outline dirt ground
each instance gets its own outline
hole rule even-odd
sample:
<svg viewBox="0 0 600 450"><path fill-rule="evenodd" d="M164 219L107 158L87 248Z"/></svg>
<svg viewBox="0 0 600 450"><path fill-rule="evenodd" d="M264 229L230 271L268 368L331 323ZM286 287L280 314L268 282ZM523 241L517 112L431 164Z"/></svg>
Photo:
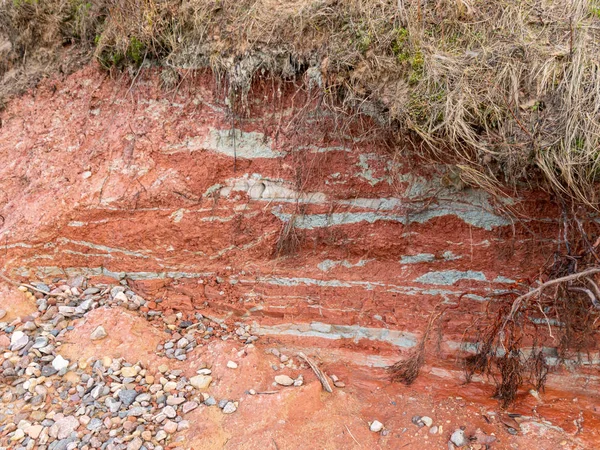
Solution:
<svg viewBox="0 0 600 450"><path fill-rule="evenodd" d="M235 414L225 415L217 408L202 407L191 412L188 417L192 427L176 434L175 443L187 449L405 449L446 449L452 432L462 427L471 440L465 448L543 450L597 448L600 416L596 410L597 396L549 390L537 397L527 394L508 412L501 411L496 400L491 399L492 385L483 382L461 385L450 369L427 367L412 387L388 383L384 370L371 368L363 364L347 364L341 341L338 348L306 346L298 339L261 338L252 346L230 341L215 340L191 353L187 360L174 362L155 354L156 345L167 337L164 331L137 313L120 308L97 308L74 322L60 353L69 360L87 361L106 356L123 357L132 362L139 361L151 369L165 363L191 377L203 362L212 369L214 380L208 393L216 398L234 399L240 403ZM279 369L280 361L272 352L273 347L293 359L299 350L320 363L320 367L329 375L335 374L346 386L326 393L310 369ZM16 290L3 288L0 292L0 306L11 320L34 312L34 305L27 302ZM274 377L280 374L303 375L305 382L301 387L273 386ZM91 342L89 333L101 324L109 336L105 339ZM429 416L433 425L420 427L413 423L413 416ZM370 432L369 422L379 420L385 426L382 432ZM227 361L235 361L239 367L232 369L227 367ZM250 395L251 388L259 393Z"/></svg>

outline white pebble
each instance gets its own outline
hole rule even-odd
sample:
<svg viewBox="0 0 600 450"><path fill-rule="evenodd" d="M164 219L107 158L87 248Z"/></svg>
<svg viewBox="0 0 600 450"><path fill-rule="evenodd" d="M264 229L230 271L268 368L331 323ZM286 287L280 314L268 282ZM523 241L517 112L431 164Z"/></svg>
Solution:
<svg viewBox="0 0 600 450"><path fill-rule="evenodd" d="M236 369L238 368L238 364L233 361L228 361L227 363L227 367L231 369Z"/></svg>
<svg viewBox="0 0 600 450"><path fill-rule="evenodd" d="M382 429L383 431L384 426L382 423L377 420L374 420L370 425L370 430L373 432L380 432Z"/></svg>
<svg viewBox="0 0 600 450"><path fill-rule="evenodd" d="M56 358L52 361L52 365L55 370L59 371L63 369L64 368L68 367L69 363L69 360L64 359L61 355L59 355L55 357Z"/></svg>

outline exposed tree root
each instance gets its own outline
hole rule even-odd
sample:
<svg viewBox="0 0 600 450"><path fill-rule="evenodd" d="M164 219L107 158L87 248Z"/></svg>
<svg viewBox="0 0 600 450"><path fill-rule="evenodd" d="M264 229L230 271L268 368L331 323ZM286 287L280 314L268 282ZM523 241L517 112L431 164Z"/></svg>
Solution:
<svg viewBox="0 0 600 450"><path fill-rule="evenodd" d="M430 314L429 320L425 331L416 347L407 359L397 362L388 368L391 381L396 382L401 382L407 385L412 384L418 376L421 369L425 362L425 347L431 331L436 320L444 313L445 309L441 311L436 310Z"/></svg>

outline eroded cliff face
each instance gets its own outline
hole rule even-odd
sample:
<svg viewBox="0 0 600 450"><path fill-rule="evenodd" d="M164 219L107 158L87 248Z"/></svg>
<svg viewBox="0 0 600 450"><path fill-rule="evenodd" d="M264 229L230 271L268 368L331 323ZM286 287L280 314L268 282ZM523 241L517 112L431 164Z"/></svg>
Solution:
<svg viewBox="0 0 600 450"><path fill-rule="evenodd" d="M247 101L245 117L233 116L211 74L189 73L174 91L161 90L158 73L146 72L134 79L110 76L91 65L66 78L47 81L33 93L12 100L0 117L0 259L4 272L15 279L64 279L84 274L99 283L125 283L149 301L141 310L162 310L168 318L174 311L190 317L194 312L250 325L253 333L281 347L310 349L356 386L349 396L357 403L352 416L361 442L375 441L363 422L379 411L399 430L411 417L398 415L398 409L421 415L423 402L435 409L439 400L455 398L459 409L464 407L462 395L469 399L470 418L478 417L498 404L489 398L494 388L482 382L463 387L463 372L456 358L460 349L469 351L471 333L484 319L490 295L508 290L519 280L533 278L558 245L559 210L543 192L523 192L514 200L495 200L483 191L465 187L447 167L426 165L408 151L387 148L384 134L367 118L335 115L295 84L269 80L255 83ZM529 416L546 418L576 438L586 420L586 443L596 440L595 387L599 377L583 371L551 374L544 402L523 392L516 409ZM413 389L390 384L382 368L394 363L416 345L434 309L441 304L450 307L435 331L425 371ZM158 332L139 316L137 328L103 311L77 325L73 342L87 342L91 328L101 323L109 326L111 339L130 342L129 329L138 329L135 339ZM322 430L338 427L334 414L300 416L282 412L278 397L261 404L287 420L293 430L301 428L316 442L330 435L313 430L311 420L323 421ZM131 355L151 366L157 359L149 343L104 348L100 354ZM265 386L271 381L266 358L258 358L237 382L241 393L262 365ZM561 429L535 423L534 437L548 432L555 443L563 440ZM0 292L2 305L17 305L21 294ZM543 341L550 365L554 363L556 340ZM419 449L429 437L416 433L407 444ZM214 349L222 360L231 351L229 342ZM255 421L254 410L249 410L237 430ZM256 438L255 433L236 434L240 443ZM535 437L521 442L525 448L539 448ZM582 355L584 362L598 362L597 353ZM381 409L380 395L397 398ZM566 392L581 401L564 406ZM449 423L455 418L454 407L445 407ZM306 411L321 411L322 404L316 401ZM314 383L314 397L319 399L319 385ZM275 425L265 419L265 432ZM322 448L343 448L336 443ZM471 424L485 427L482 419Z"/></svg>
<svg viewBox="0 0 600 450"><path fill-rule="evenodd" d="M384 365L417 341L434 307L440 303L454 304L464 292L458 308L443 320L440 356L452 354L459 348L467 326L485 310L485 297L535 273L556 245L558 210L542 192L527 192L515 201L494 202L486 193L457 184L447 168L426 166L408 152L391 152L380 132L364 117L340 119L310 100L307 93L279 81L256 83L247 103L248 117L233 117L211 75L190 74L177 89L167 93L160 89L158 75L146 73L134 80L111 77L91 65L65 79L47 82L33 94L14 99L2 114L0 150L4 164L0 169L1 258L4 266L14 277L49 278L82 274L123 279L146 296L165 299L151 307L187 313L208 308L219 314L249 320L260 333L331 339L343 337L349 345L378 348L370 364ZM509 209L521 219L511 219L501 211Z"/></svg>

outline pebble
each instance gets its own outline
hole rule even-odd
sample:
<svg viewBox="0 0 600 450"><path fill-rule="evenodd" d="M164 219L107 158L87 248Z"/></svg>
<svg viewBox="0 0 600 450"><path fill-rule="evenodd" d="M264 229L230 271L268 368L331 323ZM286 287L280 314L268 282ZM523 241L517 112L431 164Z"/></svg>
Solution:
<svg viewBox="0 0 600 450"><path fill-rule="evenodd" d="M161 441L165 439L168 435L167 434L164 430L160 430L156 433L155 438L157 441Z"/></svg>
<svg viewBox="0 0 600 450"><path fill-rule="evenodd" d="M0 349L5 350L9 348L11 343L9 337L4 334L0 335Z"/></svg>
<svg viewBox="0 0 600 450"><path fill-rule="evenodd" d="M180 405L186 401L186 399L182 397L178 397L171 395L169 396L168 396L166 401L167 405L174 406Z"/></svg>
<svg viewBox="0 0 600 450"><path fill-rule="evenodd" d="M54 368L55 367L49 366L43 366L41 370L42 376L47 377L49 377L57 373L59 371Z"/></svg>
<svg viewBox="0 0 600 450"><path fill-rule="evenodd" d="M99 289L95 287L91 287L84 290L83 292L83 296L96 294L100 292L100 289Z"/></svg>
<svg viewBox="0 0 600 450"><path fill-rule="evenodd" d="M130 406L135 400L138 394L137 391L130 389L123 389L119 391L118 396L120 401L126 406Z"/></svg>
<svg viewBox="0 0 600 450"><path fill-rule="evenodd" d="M374 420L370 425L370 431L375 432L380 432L382 429L383 431L384 426L382 423L377 420Z"/></svg>
<svg viewBox="0 0 600 450"><path fill-rule="evenodd" d="M99 326L95 328L95 330L91 333L90 338L92 340L99 340L103 339L107 337L107 333L103 326Z"/></svg>
<svg viewBox="0 0 600 450"><path fill-rule="evenodd" d="M163 427L164 431L170 434L172 434L176 432L177 430L177 423L173 421L169 420L168 420L164 423Z"/></svg>
<svg viewBox="0 0 600 450"><path fill-rule="evenodd" d="M223 413L226 414L230 414L236 411L237 409L237 408L233 402L227 402L223 409Z"/></svg>
<svg viewBox="0 0 600 450"><path fill-rule="evenodd" d="M32 348L39 349L40 349L47 346L48 344L48 338L47 338L43 336L40 336L36 338L32 347Z"/></svg>
<svg viewBox="0 0 600 450"><path fill-rule="evenodd" d="M148 393L142 393L137 396L135 400L136 401L140 403L145 402L150 402L152 398L152 395Z"/></svg>
<svg viewBox="0 0 600 450"><path fill-rule="evenodd" d="M419 420L425 424L425 426L430 427L433 425L433 419L427 416L422 416Z"/></svg>
<svg viewBox="0 0 600 450"><path fill-rule="evenodd" d="M13 436L9 439L12 441L19 441L23 439L25 435L25 432L21 429L17 429L13 434Z"/></svg>
<svg viewBox="0 0 600 450"><path fill-rule="evenodd" d="M195 388L199 390L206 389L209 387L212 381L212 377L211 376L201 375L197 375L190 378L190 384Z"/></svg>
<svg viewBox="0 0 600 450"><path fill-rule="evenodd" d="M126 295L122 292L118 292L114 297L115 300L123 302L128 302L128 299Z"/></svg>
<svg viewBox="0 0 600 450"><path fill-rule="evenodd" d="M294 380L290 377L286 375L279 375L275 377L275 382L280 385L285 386L290 386L294 384Z"/></svg>
<svg viewBox="0 0 600 450"><path fill-rule="evenodd" d="M187 414L189 412L198 408L199 404L196 402L192 401L188 401L188 402L183 403L182 408L182 412L183 414Z"/></svg>
<svg viewBox="0 0 600 450"><path fill-rule="evenodd" d="M0 309L0 320L4 318L7 315L7 311L3 309Z"/></svg>
<svg viewBox="0 0 600 450"><path fill-rule="evenodd" d="M163 388L165 392L171 392L177 389L177 383L173 381L169 381L164 384Z"/></svg>
<svg viewBox="0 0 600 450"><path fill-rule="evenodd" d="M126 378L133 378L137 376L138 372L137 368L134 366L126 366L121 368L121 376L122 376Z"/></svg>
<svg viewBox="0 0 600 450"><path fill-rule="evenodd" d="M162 410L163 414L165 414L167 418L171 419L175 418L177 414L176 413L175 409L171 406L167 406Z"/></svg>
<svg viewBox="0 0 600 450"><path fill-rule="evenodd" d="M138 450L142 447L143 443L143 441L138 437L136 437L132 440L131 440L127 446L127 450Z"/></svg>
<svg viewBox="0 0 600 450"><path fill-rule="evenodd" d="M231 369L236 369L238 368L238 364L233 361L228 361L227 363L227 367Z"/></svg>
<svg viewBox="0 0 600 450"><path fill-rule="evenodd" d="M456 429L452 434L450 438L451 442L458 447L462 447L466 445L467 445L468 441L465 436L463 430L459 429Z"/></svg>
<svg viewBox="0 0 600 450"><path fill-rule="evenodd" d="M41 433L44 428L42 425L32 425L27 428L26 432L29 437L33 439L38 439Z"/></svg>
<svg viewBox="0 0 600 450"><path fill-rule="evenodd" d="M56 371L60 371L63 369L67 368L69 364L69 361L65 359L60 355L57 355L52 362L52 366Z"/></svg>
<svg viewBox="0 0 600 450"><path fill-rule="evenodd" d="M13 332L10 342L10 348L13 352L21 349L25 347L29 342L29 338L26 334L19 330Z"/></svg>
<svg viewBox="0 0 600 450"><path fill-rule="evenodd" d="M75 417L71 416L67 416L59 419L54 423L50 429L49 433L50 435L59 439L66 439L71 433L77 429L79 425L79 421Z"/></svg>

